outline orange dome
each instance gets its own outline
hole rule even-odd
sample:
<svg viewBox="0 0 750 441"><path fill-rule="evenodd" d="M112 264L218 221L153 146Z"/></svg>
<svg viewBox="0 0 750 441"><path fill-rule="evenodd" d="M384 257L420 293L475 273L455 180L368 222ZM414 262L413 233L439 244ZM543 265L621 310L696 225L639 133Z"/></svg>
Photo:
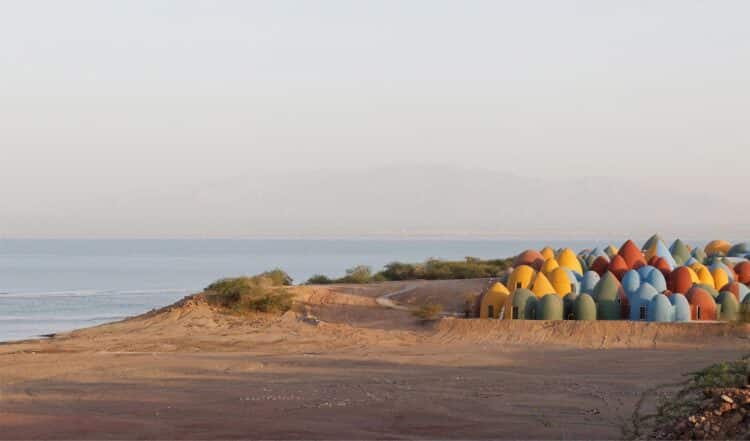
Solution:
<svg viewBox="0 0 750 441"><path fill-rule="evenodd" d="M726 256L729 250L732 246L729 242L722 240L715 240L710 242L706 245L704 249L705 253L709 256L718 254Z"/></svg>
<svg viewBox="0 0 750 441"><path fill-rule="evenodd" d="M750 261L743 261L734 266L734 270L737 275L737 281L744 284L750 284Z"/></svg>
<svg viewBox="0 0 750 441"><path fill-rule="evenodd" d="M514 266L527 265L533 268L537 271L540 269L543 264L545 259L543 258L542 254L535 250L526 250L517 256L514 262Z"/></svg>
<svg viewBox="0 0 750 441"><path fill-rule="evenodd" d="M670 274L668 286L670 291L683 294L688 292L692 288L694 281L690 272L691 271L688 267L682 266L677 268Z"/></svg>
<svg viewBox="0 0 750 441"><path fill-rule="evenodd" d="M625 259L619 254L613 258L608 267L608 271L614 274L618 280L621 280L625 273L630 269L627 264Z"/></svg>
<svg viewBox="0 0 750 441"><path fill-rule="evenodd" d="M686 297L691 306L691 316L692 320L708 321L717 320L717 309L715 299L706 291L699 287L694 287L688 292Z"/></svg>
<svg viewBox="0 0 750 441"><path fill-rule="evenodd" d="M642 253L636 244L633 241L629 240L623 244L618 253L618 256L621 256L624 260L627 266L627 269L637 269L647 264Z"/></svg>

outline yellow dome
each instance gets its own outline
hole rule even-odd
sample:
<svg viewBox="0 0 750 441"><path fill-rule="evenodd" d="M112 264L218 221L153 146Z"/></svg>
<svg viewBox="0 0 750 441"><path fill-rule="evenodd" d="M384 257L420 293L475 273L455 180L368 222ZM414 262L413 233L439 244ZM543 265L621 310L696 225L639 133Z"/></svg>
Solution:
<svg viewBox="0 0 750 441"><path fill-rule="evenodd" d="M714 286L718 291L729 283L729 278L726 272L721 268L715 268L711 274L714 280Z"/></svg>
<svg viewBox="0 0 750 441"><path fill-rule="evenodd" d="M548 294L552 294L557 293L555 289L552 285L549 280L544 274L540 272L536 276L532 286L531 290L536 296L540 298Z"/></svg>
<svg viewBox="0 0 750 441"><path fill-rule="evenodd" d="M555 253L553 249L549 247L545 247L545 248L541 250L541 254L545 260L551 259L555 257Z"/></svg>
<svg viewBox="0 0 750 441"><path fill-rule="evenodd" d="M562 250L557 258L558 265L569 269L582 275L583 270L581 265L574 251L569 248L565 248L567 249Z"/></svg>
<svg viewBox="0 0 750 441"><path fill-rule="evenodd" d="M689 273L693 283L700 283L700 280L695 271L690 267L686 267Z"/></svg>
<svg viewBox="0 0 750 441"><path fill-rule="evenodd" d="M533 280L536 273L534 269L529 266L525 265L520 265L514 269L510 276L508 280L508 289L512 292L520 288L529 288Z"/></svg>
<svg viewBox="0 0 750 441"><path fill-rule="evenodd" d="M608 255L610 259L612 258L619 253L619 249L618 248L613 246L614 245L608 245L604 250L604 252Z"/></svg>
<svg viewBox="0 0 750 441"><path fill-rule="evenodd" d="M711 286L715 286L715 282L713 276L709 270L704 265L702 268L698 269L696 273L699 279L700 283L705 284Z"/></svg>
<svg viewBox="0 0 750 441"><path fill-rule="evenodd" d="M489 289L482 297L480 308L480 318L498 318L503 307L510 293L506 287L501 283L497 282L490 287Z"/></svg>
<svg viewBox="0 0 750 441"><path fill-rule="evenodd" d="M545 260L544 264L542 266L541 270L545 275L549 276L552 272L553 271L559 267L559 265L556 259L552 258Z"/></svg>
<svg viewBox="0 0 750 441"><path fill-rule="evenodd" d="M550 274L549 280L553 287L556 293L561 296L564 296L572 292L571 283L568 273L564 268L559 267Z"/></svg>
<svg viewBox="0 0 750 441"><path fill-rule="evenodd" d="M728 242L723 240L715 240L710 242L705 246L704 250L706 254L710 256L716 254L720 254L726 256L728 252L732 245Z"/></svg>
<svg viewBox="0 0 750 441"><path fill-rule="evenodd" d="M698 262L696 262L692 264L688 267L691 268L697 274L700 269L702 268L706 268L705 265L702 264Z"/></svg>

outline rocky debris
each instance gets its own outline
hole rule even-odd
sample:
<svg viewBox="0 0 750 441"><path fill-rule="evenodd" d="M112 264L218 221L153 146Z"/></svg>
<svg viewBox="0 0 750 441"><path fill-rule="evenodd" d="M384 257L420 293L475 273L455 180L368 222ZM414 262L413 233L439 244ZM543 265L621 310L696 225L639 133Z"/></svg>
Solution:
<svg viewBox="0 0 750 441"><path fill-rule="evenodd" d="M703 393L704 399L698 404L698 410L690 415L678 418L657 429L649 438L656 439L678 439L682 440L705 439L717 440L722 439L750 439L750 386L743 388L713 389L705 389Z"/></svg>

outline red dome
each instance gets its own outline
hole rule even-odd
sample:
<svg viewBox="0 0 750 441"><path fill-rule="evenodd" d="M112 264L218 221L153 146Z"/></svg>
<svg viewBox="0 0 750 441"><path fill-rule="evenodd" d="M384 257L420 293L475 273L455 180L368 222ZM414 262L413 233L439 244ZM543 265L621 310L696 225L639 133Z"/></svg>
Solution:
<svg viewBox="0 0 750 441"><path fill-rule="evenodd" d="M684 294L688 292L693 285L693 280L690 271L687 267L682 266L675 269L670 275L668 279L668 286L670 291Z"/></svg>
<svg viewBox="0 0 750 441"><path fill-rule="evenodd" d="M544 263L544 259L540 252L533 250L526 250L517 256L514 262L515 267L523 265L527 265L533 268L537 271L539 271Z"/></svg>
<svg viewBox="0 0 750 441"><path fill-rule="evenodd" d="M641 267L646 265L645 259L642 253L636 244L633 241L629 240L623 244L618 253L618 256L621 256L624 260L629 270L630 269L637 269Z"/></svg>
<svg viewBox="0 0 750 441"><path fill-rule="evenodd" d="M691 306L691 316L692 320L708 321L713 320L717 320L717 309L715 300L708 292L697 286L690 289L686 297Z"/></svg>
<svg viewBox="0 0 750 441"><path fill-rule="evenodd" d="M736 282L732 282L727 284L719 290L722 292L726 291L730 292L734 295L738 302L740 302L740 283Z"/></svg>
<svg viewBox="0 0 750 441"><path fill-rule="evenodd" d="M627 264L624 258L617 254L612 260L609 264L608 270L614 274L618 280L622 280L625 273L630 269Z"/></svg>
<svg viewBox="0 0 750 441"><path fill-rule="evenodd" d="M672 271L670 266L668 262L662 257L654 256L649 264L653 266L661 272L664 276L666 280L669 280L670 275Z"/></svg>
<svg viewBox="0 0 750 441"><path fill-rule="evenodd" d="M592 263L590 270L591 270L597 273L601 276L606 272L608 268L610 263L608 259L603 256L598 256Z"/></svg>
<svg viewBox="0 0 750 441"><path fill-rule="evenodd" d="M737 281L746 285L750 283L750 261L743 261L734 266L734 270L737 275Z"/></svg>

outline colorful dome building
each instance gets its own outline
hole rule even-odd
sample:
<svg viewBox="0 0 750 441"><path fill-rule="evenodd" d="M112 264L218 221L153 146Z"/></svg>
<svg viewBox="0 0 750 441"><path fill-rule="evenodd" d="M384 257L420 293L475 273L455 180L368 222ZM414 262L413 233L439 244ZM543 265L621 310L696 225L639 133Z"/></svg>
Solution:
<svg viewBox="0 0 750 441"><path fill-rule="evenodd" d="M496 282L488 290L483 293L481 297L479 314L480 318L499 318L502 308L505 304L510 294L509 290L502 283Z"/></svg>

